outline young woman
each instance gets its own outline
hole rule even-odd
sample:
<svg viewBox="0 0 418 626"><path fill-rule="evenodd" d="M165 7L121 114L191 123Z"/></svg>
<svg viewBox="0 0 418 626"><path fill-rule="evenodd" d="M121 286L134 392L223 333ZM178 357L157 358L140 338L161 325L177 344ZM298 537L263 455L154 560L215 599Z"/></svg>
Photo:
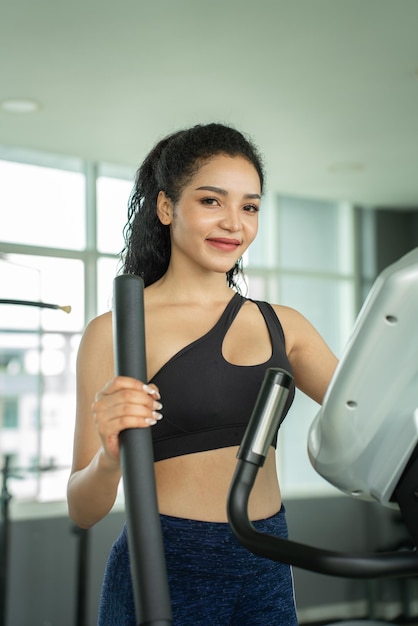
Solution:
<svg viewBox="0 0 418 626"><path fill-rule="evenodd" d="M68 486L69 515L80 527L89 528L107 514L113 506L121 476L118 436L126 428L152 428L157 492L167 564L174 625L237 626L297 625L290 567L255 556L238 544L228 527L226 509L227 494L236 463L236 455L267 367L282 367L293 373L296 386L320 404L337 363L335 357L309 322L293 309L250 300L240 295L236 281L240 271L240 259L256 236L264 180L262 162L254 146L238 130L219 124L207 124L174 133L158 143L139 169L131 198L123 270L145 278L145 320L148 382L114 376L111 311L90 322L82 339L78 359L77 414L72 471ZM99 626L126 626L136 624L125 527L110 553L102 593ZM288 535L276 472L275 451L272 445L264 466L259 472L250 500L249 513L257 529L280 536ZM294 398L291 390L287 410Z"/></svg>

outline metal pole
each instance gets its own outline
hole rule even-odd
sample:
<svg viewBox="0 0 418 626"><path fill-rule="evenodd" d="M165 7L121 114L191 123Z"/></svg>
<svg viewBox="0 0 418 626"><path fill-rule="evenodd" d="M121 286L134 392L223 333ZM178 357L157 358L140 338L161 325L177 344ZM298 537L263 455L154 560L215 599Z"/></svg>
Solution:
<svg viewBox="0 0 418 626"><path fill-rule="evenodd" d="M151 430L146 428L124 430L120 435L122 474L124 483L128 544L130 553L136 615L138 625L157 626L169 626L172 622L170 601L160 519L157 503ZM146 373L143 282L139 276L125 274L114 278L114 309L113 314L115 358L115 375L125 375L147 382Z"/></svg>
<svg viewBox="0 0 418 626"><path fill-rule="evenodd" d="M0 529L0 626L6 626L7 608L7 580L8 566L9 544L9 531L10 527L9 512L9 504L11 497L7 485L9 474L10 455L5 455L3 467L1 471L2 475L1 504Z"/></svg>

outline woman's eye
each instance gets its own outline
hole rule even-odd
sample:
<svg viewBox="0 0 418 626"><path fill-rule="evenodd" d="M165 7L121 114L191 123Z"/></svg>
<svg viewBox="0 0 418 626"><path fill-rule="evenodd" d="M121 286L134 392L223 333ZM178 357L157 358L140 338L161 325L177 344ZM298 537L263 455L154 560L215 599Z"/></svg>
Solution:
<svg viewBox="0 0 418 626"><path fill-rule="evenodd" d="M244 210L247 212L257 213L259 211L259 207L257 205L249 204L251 205L246 205L244 206Z"/></svg>
<svg viewBox="0 0 418 626"><path fill-rule="evenodd" d="M203 198L202 201L203 204L211 206L215 206L219 203L218 202L216 198Z"/></svg>

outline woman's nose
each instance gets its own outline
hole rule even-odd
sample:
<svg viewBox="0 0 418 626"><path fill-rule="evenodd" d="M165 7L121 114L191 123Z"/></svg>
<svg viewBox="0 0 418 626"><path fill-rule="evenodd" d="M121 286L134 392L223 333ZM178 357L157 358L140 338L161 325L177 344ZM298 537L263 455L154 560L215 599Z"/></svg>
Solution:
<svg viewBox="0 0 418 626"><path fill-rule="evenodd" d="M238 210L233 208L229 208L223 216L221 223L221 227L226 230L233 232L235 232L241 229L241 224L240 215Z"/></svg>

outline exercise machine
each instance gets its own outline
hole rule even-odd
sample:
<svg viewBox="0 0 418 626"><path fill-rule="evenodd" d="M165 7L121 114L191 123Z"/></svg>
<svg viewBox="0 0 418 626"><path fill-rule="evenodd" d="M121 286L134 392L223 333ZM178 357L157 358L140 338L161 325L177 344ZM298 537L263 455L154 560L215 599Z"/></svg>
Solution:
<svg viewBox="0 0 418 626"><path fill-rule="evenodd" d="M357 319L354 329L319 412L309 430L308 451L313 466L324 478L349 495L379 503L385 507L399 508L415 547L418 542L418 334L414 329L418 319L418 247L388 268L378 277ZM267 374L238 454L238 460L228 499L228 516L233 531L242 544L256 554L324 574L354 578L387 578L416 575L418 571L418 557L415 549L375 554L349 554L319 549L257 532L249 520L247 511L248 499L259 468L263 465L286 399L291 380L290 374L282 370L270 370Z"/></svg>
<svg viewBox="0 0 418 626"><path fill-rule="evenodd" d="M373 500L383 505L399 508L416 545L418 541L418 424L418 365L415 356L418 351L418 333L414 333L414 323L418 318L418 249L407 255L380 275L359 315L351 338L334 376L322 407L309 432L309 454L315 469L334 485L353 496ZM418 557L415 550L374 554L347 554L308 546L257 532L248 517L248 499L258 471L262 466L278 426L292 378L287 371L272 368L267 373L239 451L236 470L230 488L227 507L231 528L241 543L256 554L323 574L357 578L376 578L410 576L418 574ZM151 434L149 429L130 429L121 433L121 456L127 516L128 543L131 554L135 605L138 625L169 626L171 622L170 602L156 497ZM143 282L138 276L122 275L114 280L114 333L116 373L146 380L143 310Z"/></svg>

